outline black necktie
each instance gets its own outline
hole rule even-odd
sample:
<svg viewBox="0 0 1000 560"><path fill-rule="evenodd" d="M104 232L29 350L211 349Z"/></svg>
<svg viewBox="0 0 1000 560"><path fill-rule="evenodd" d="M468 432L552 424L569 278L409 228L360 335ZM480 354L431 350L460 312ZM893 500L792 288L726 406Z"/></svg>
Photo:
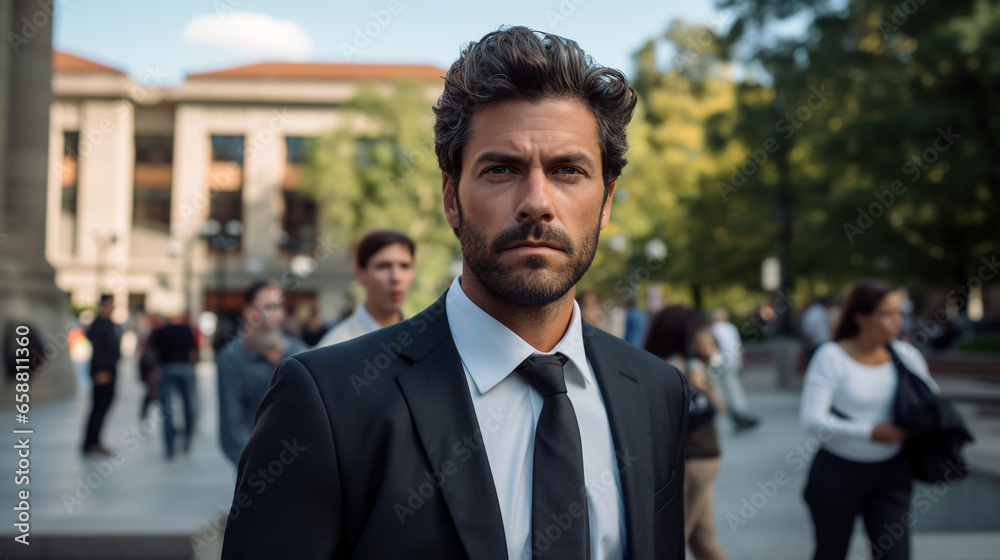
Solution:
<svg viewBox="0 0 1000 560"><path fill-rule="evenodd" d="M589 522L580 431L572 404L568 397L563 371L567 358L561 354L548 355L534 354L519 365L516 370L544 399L535 433L533 467L532 502L532 558L579 560L589 559Z"/></svg>

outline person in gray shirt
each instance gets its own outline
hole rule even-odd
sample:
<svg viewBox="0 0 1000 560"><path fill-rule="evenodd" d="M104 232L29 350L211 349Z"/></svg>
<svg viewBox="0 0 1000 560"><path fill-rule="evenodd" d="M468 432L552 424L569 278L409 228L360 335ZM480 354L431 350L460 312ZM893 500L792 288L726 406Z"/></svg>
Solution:
<svg viewBox="0 0 1000 560"><path fill-rule="evenodd" d="M216 356L220 419L219 423L221 448L226 456L236 466L253 430L256 411L267 391L276 366L282 360L308 348L302 341L282 335L280 327L284 314L282 289L273 281L257 280L247 290L244 297L245 301L235 338L220 348Z"/></svg>

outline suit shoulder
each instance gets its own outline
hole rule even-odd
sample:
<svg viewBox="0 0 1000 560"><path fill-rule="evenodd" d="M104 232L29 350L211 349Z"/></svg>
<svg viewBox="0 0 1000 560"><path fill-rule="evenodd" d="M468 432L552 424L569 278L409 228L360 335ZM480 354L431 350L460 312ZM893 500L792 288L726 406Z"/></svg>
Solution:
<svg viewBox="0 0 1000 560"><path fill-rule="evenodd" d="M346 365L356 359L367 357L373 360L379 352L392 352L391 358L395 358L394 347L392 343L396 342L401 332L405 330L405 320L403 322L334 344L306 350L294 355L308 368L327 368L333 365Z"/></svg>
<svg viewBox="0 0 1000 560"><path fill-rule="evenodd" d="M663 359L643 349L615 336L596 328L592 327L589 336L594 337L594 342L598 343L604 350L610 352L622 365L623 369L641 380L649 380L655 383L662 383L671 388L685 385L684 375L675 367Z"/></svg>

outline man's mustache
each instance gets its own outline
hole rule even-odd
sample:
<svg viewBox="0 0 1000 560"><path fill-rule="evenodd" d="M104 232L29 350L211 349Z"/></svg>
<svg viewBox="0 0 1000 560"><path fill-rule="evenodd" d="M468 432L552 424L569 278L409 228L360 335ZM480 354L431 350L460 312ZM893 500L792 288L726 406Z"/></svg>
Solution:
<svg viewBox="0 0 1000 560"><path fill-rule="evenodd" d="M491 248L494 253L499 253L509 248L513 245L527 241L545 244L570 254L574 252L575 247L573 241L568 234L561 230L539 222L522 222L516 226L505 229L498 234L491 243Z"/></svg>

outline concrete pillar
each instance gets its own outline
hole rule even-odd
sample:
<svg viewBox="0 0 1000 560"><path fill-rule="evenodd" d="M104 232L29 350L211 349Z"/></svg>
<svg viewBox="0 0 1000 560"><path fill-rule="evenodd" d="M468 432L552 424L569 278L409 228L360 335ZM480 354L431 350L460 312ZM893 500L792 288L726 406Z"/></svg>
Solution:
<svg viewBox="0 0 1000 560"><path fill-rule="evenodd" d="M284 170L284 124L289 118L278 111L266 110L256 110L248 114L248 127L245 134L245 145L243 199L244 222L243 253L245 257L261 259L265 262L277 258L280 237L283 202L281 190L281 181Z"/></svg>
<svg viewBox="0 0 1000 560"><path fill-rule="evenodd" d="M17 326L27 326L36 337L39 345L32 350L34 355L45 359L35 362L30 372L31 403L51 397L71 394L75 389L75 378L66 340L66 332L73 327L67 296L57 288L54 279L54 270L45 258L47 178L49 151L49 114L52 101L51 81L52 67L52 0L14 0L0 3L0 33L9 44L0 49L0 289L0 335L5 344L13 339ZM5 355L0 370L0 395L13 395L11 363ZM0 408L13 405L13 397L0 401Z"/></svg>
<svg viewBox="0 0 1000 560"><path fill-rule="evenodd" d="M132 218L132 180L134 173L134 112L131 103L123 100L87 101L81 110L78 188L78 222L79 257L83 262L92 263L95 268L94 298L104 291L110 291L116 295L116 306L127 305L128 285L124 270L128 260Z"/></svg>
<svg viewBox="0 0 1000 560"><path fill-rule="evenodd" d="M205 118L203 108L181 105L176 110L174 132L174 166L171 202L171 234L173 238L182 240L185 254L180 257L185 263L190 283L187 287L189 296L192 316L196 318L203 309L203 298L204 288L201 276L206 272L207 260L204 242L197 239L197 231L209 216L210 207L209 178L210 142L208 132L204 127Z"/></svg>

